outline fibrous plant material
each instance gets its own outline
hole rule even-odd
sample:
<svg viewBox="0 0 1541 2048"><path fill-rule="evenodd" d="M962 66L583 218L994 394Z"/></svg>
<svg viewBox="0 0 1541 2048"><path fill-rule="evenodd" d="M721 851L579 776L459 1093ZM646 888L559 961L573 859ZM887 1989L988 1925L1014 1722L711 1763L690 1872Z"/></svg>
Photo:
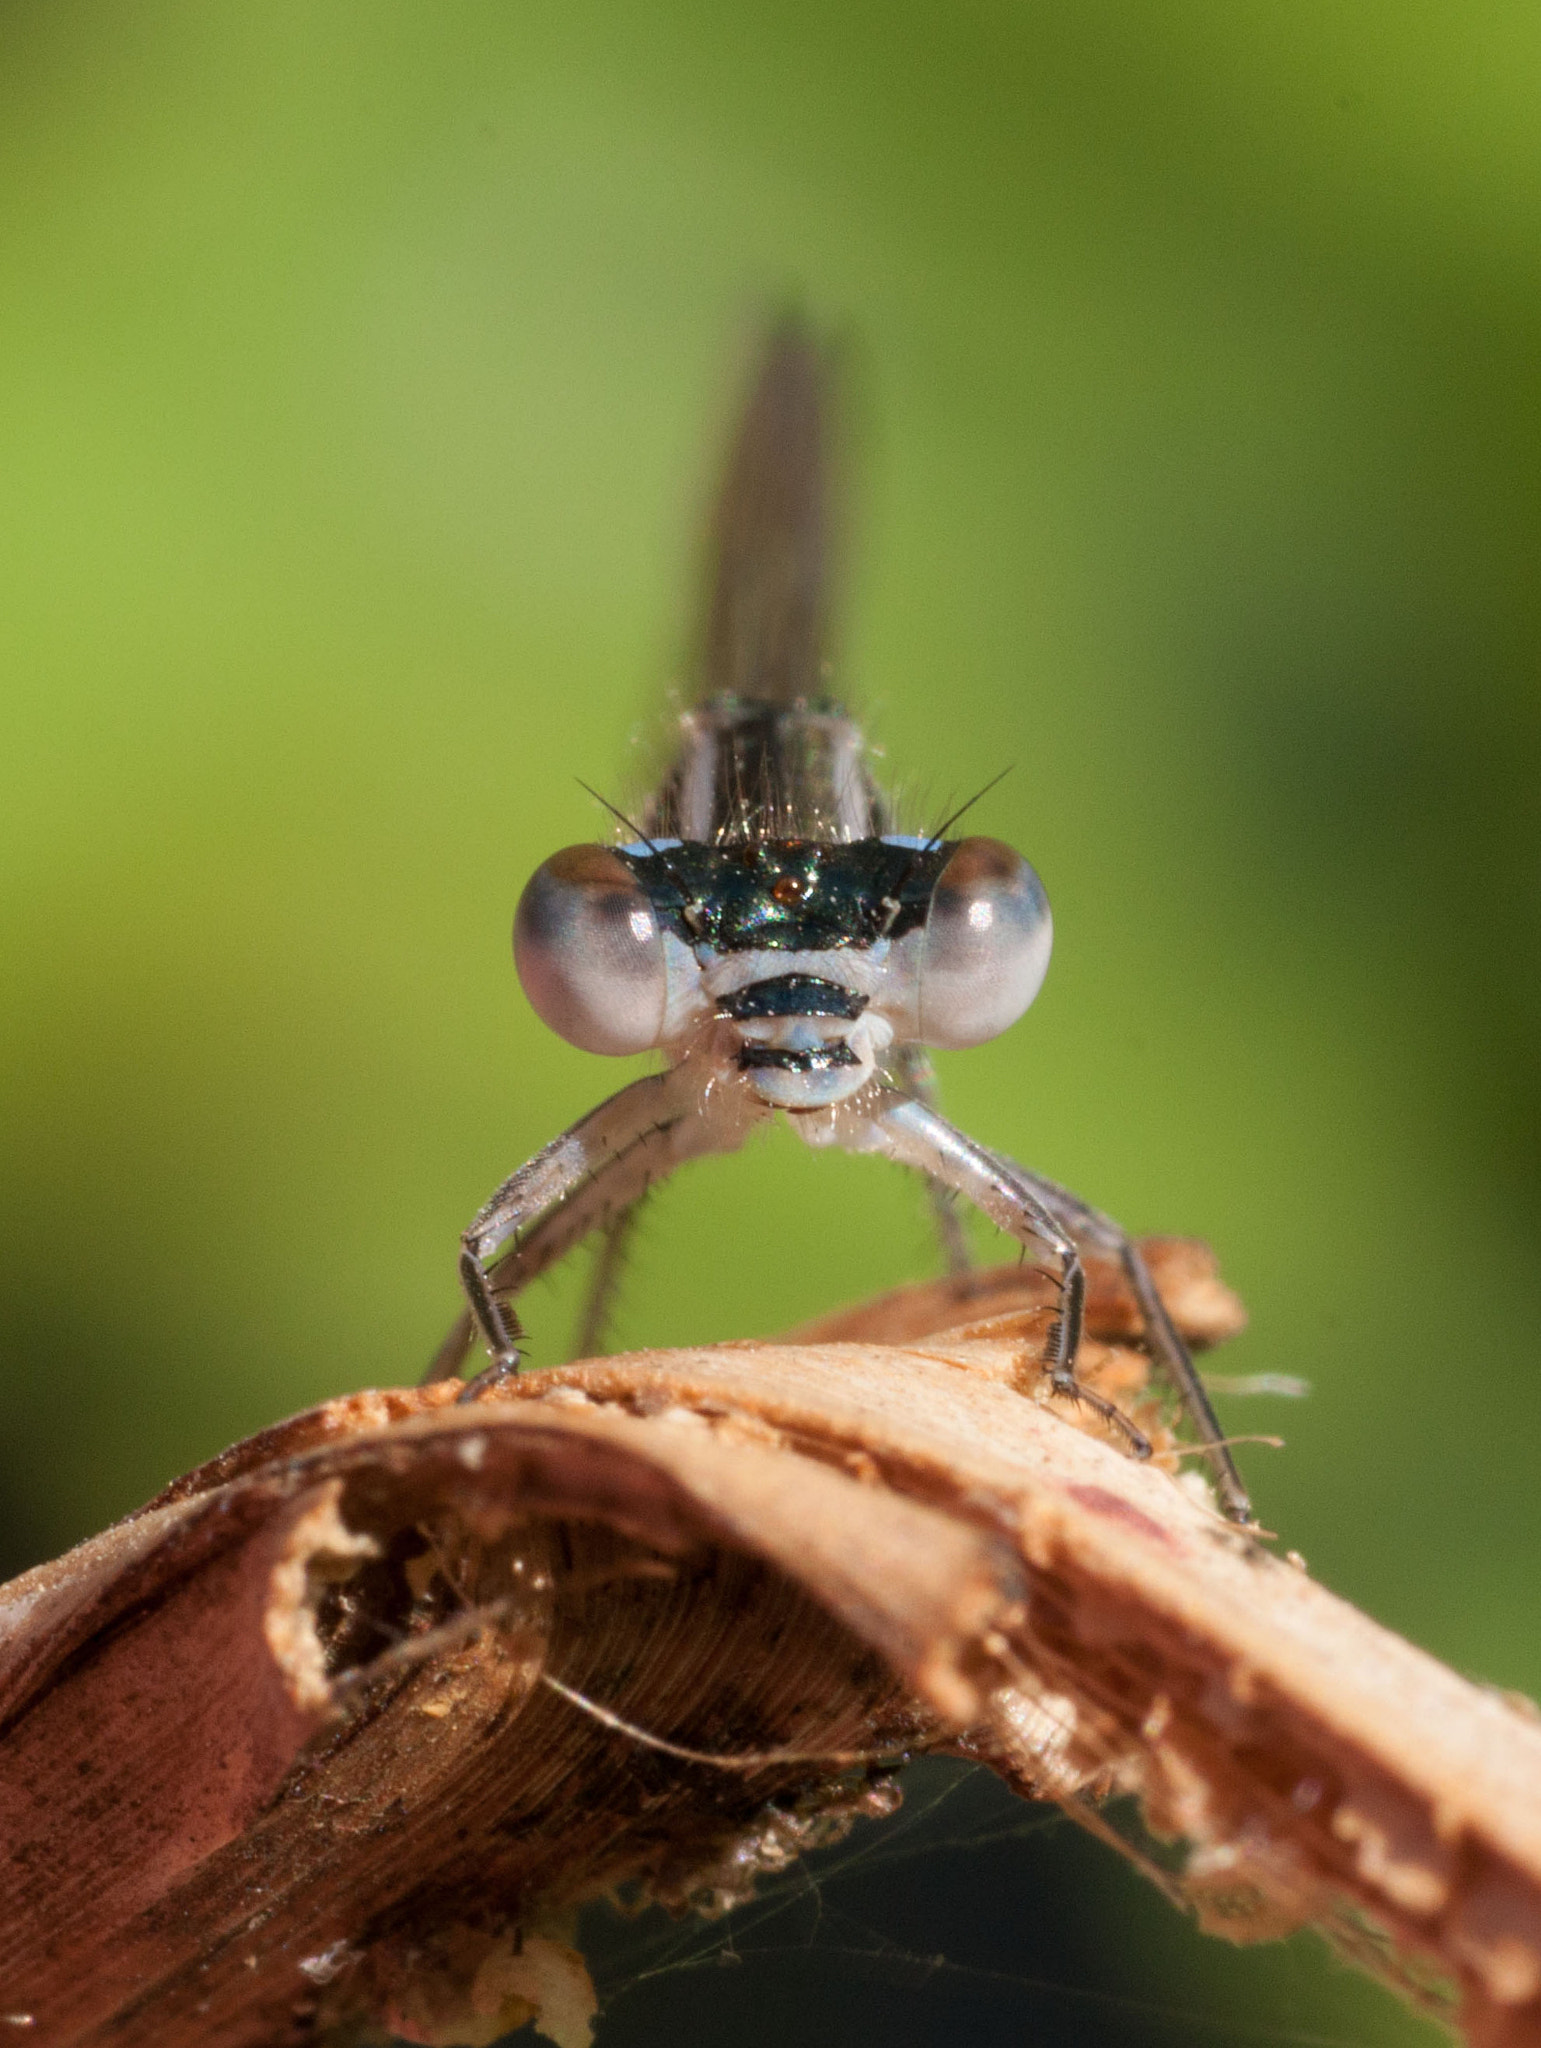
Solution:
<svg viewBox="0 0 1541 2048"><path fill-rule="evenodd" d="M1111 1271L1097 1272L1084 1370L1158 1434L1158 1460L1136 1465L1081 1411L1034 1397L1047 1296L1034 1276L1013 1269L900 1293L782 1342L604 1358L528 1376L495 1398L457 1406L454 1386L349 1397L274 1427L174 1485L157 1503L0 1595L0 1971L5 2021L29 2042L218 2047L395 2033L422 2043L485 2043L530 2017L565 2048L587 2039L593 1999L570 1933L577 1904L625 1885L678 1908L723 1911L805 1848L894 1803L893 1766L927 1750L975 1756L1021 1792L1093 1818L1096 1797L1134 1794L1152 1833L1178 1844L1161 1879L1215 1933L1256 1941L1313 1923L1490 2045L1541 2041L1541 1725L1363 1618L1215 1512L1200 1478L1183 1475L1127 1336L1135 1315ZM1172 1314L1193 1342L1214 1341L1240 1320L1200 1246L1148 1245Z"/></svg>

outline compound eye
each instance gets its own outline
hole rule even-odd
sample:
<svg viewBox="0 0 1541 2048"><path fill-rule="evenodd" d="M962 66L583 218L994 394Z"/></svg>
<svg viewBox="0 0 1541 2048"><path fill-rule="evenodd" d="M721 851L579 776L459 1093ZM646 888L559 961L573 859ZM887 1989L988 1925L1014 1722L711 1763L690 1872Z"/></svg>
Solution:
<svg viewBox="0 0 1541 2048"><path fill-rule="evenodd" d="M652 1049L664 1040L670 979L665 938L649 898L623 859L609 848L583 844L556 853L539 868L525 888L516 913L513 940L516 968L525 994L544 1022L571 1045L596 1054L623 1055Z"/></svg>
<svg viewBox="0 0 1541 2048"><path fill-rule="evenodd" d="M1046 975L1052 944L1052 920L1045 891L1034 869L1008 845L988 837L961 840L934 886L924 932L919 989L919 1038L926 1045L944 1048L970 1047L995 1037L1016 1021L1033 1001Z"/></svg>

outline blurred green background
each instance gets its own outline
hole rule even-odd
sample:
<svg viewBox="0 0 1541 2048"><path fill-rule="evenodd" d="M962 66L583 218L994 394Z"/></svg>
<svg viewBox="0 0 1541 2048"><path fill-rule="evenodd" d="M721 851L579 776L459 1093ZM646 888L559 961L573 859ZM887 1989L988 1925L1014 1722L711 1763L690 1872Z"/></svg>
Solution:
<svg viewBox="0 0 1541 2048"><path fill-rule="evenodd" d="M1224 1368L1308 1374L1308 1404L1229 1403L1236 1428L1284 1428L1288 1452L1243 1454L1263 1514L1327 1581L1474 1676L1541 1691L1541 1374L1537 544L1541 534L1541 19L1530 0L895 0L705 4L96 4L11 0L0 15L0 954L0 1144L0 1533L10 1568L57 1551L242 1432L343 1388L412 1379L453 1311L455 1234L494 1183L621 1078L545 1034L516 991L506 934L519 887L546 851L604 829L576 776L617 792L685 643L698 513L756 309L791 293L857 345L865 431L843 671L920 822L1015 762L976 820L1030 853L1054 897L1059 950L1040 1004L1002 1043L941 1062L947 1105L968 1130L1064 1180L1133 1226L1209 1236L1255 1317ZM1003 2005L950 2006L947 1979L873 1970L843 2039L1422 2039L1422 2028L1302 1947L1237 1959L1202 1943L1092 1851L1053 1832L989 1878ZM618 1341L764 1333L929 1268L924 1208L906 1179L873 1163L811 1156L785 1135L670 1187L646 1216ZM807 1958L714 1976L690 2037L744 2043ZM968 1900L957 1942L979 1934L980 1866L916 1857L908 1896ZM528 1301L538 1358L563 1356L577 1274ZM1130 2004L1031 1991L1076 1949ZM670 2006L621 1999L605 2042L668 2036ZM1019 1947L1050 1897L1064 1931L1028 1972Z"/></svg>

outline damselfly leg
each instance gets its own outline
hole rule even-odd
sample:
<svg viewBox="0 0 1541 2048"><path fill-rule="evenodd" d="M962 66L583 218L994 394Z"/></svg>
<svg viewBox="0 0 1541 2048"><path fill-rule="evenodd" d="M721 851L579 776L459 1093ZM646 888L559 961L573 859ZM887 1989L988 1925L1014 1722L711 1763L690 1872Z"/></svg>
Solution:
<svg viewBox="0 0 1541 2048"><path fill-rule="evenodd" d="M505 1304L580 1241L626 1214L648 1189L690 1158L737 1149L752 1126L770 1113L745 1092L707 1089L689 1060L661 1074L642 1078L613 1096L536 1155L497 1190L463 1234L459 1266L469 1306L446 1337L424 1380L455 1377L477 1335L490 1353L491 1364L466 1385L469 1398L518 1370L521 1329Z"/></svg>

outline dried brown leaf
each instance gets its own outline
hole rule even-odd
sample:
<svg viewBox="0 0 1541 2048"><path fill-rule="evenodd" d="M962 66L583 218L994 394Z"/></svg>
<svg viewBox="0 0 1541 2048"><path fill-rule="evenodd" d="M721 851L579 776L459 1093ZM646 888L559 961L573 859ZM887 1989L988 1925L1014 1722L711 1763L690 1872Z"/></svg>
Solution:
<svg viewBox="0 0 1541 2048"><path fill-rule="evenodd" d="M894 1801L888 1766L925 1749L977 1756L1026 1796L1082 1803L1113 1788L1137 1795L1150 1829L1186 1845L1175 1887L1213 1931L1252 1941L1312 1922L1412 1991L1448 1980L1469 2038L1486 2048L1541 2041L1541 1725L1375 1625L1219 1517L1164 1436L1153 1465L1135 1465L1081 1416L1035 1397L1044 1307L1033 1275L1010 1270L892 1296L780 1343L636 1354L533 1374L499 1397L460 1406L451 1387L349 1397L272 1428L184 1479L140 1514L0 1593L0 1976L6 2006L36 2044L268 2044L376 2027L437 2044L486 2042L526 2017L578 2048L593 2012L569 1917L580 1901L629 1882L668 1904L721 1910L806 1847ZM1087 1365L1099 1385L1156 1420L1117 1275L1095 1274ZM1195 1340L1236 1328L1240 1313L1202 1248L1170 1240L1155 1257L1168 1305Z"/></svg>

